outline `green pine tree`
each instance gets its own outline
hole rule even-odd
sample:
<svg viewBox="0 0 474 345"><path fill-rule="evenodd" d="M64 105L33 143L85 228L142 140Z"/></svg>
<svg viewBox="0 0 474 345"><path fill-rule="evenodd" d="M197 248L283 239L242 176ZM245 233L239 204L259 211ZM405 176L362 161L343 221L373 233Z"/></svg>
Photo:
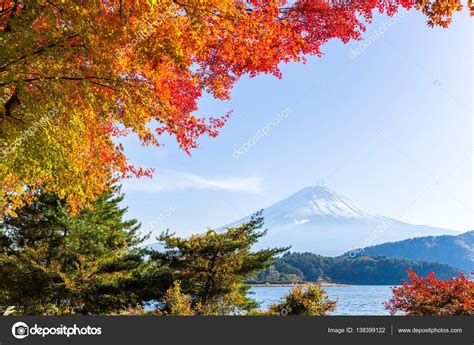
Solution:
<svg viewBox="0 0 474 345"><path fill-rule="evenodd" d="M199 315L221 315L238 314L252 311L259 305L246 296L249 287L243 284L245 280L270 266L276 256L286 251L289 248L277 248L254 251L252 248L261 237L265 235L266 231L259 231L263 225L263 218L260 213L256 213L249 222L238 227L228 228L221 232L210 230L203 234L193 235L189 238L181 238L167 232L163 233L158 239L164 244L165 250L161 252L153 252L151 257L162 274L162 282L166 280L169 288L174 287L174 282L180 281L179 292L190 297L192 312ZM173 305L165 303L165 309L172 309ZM168 310L171 314L174 310ZM162 296L157 296L162 300Z"/></svg>
<svg viewBox="0 0 474 345"><path fill-rule="evenodd" d="M110 192L99 197L93 206L94 210L85 210L74 216L69 215L64 201L49 193L39 191L37 201L31 205L16 210L17 217L6 217L0 225L0 309L14 305L17 313L27 315L62 314L105 314L115 311L136 306L141 303L142 284L140 282L147 265L144 259L144 250L137 246L145 239L138 236L139 224L134 220L123 220L126 209L120 208L119 204L123 198Z"/></svg>

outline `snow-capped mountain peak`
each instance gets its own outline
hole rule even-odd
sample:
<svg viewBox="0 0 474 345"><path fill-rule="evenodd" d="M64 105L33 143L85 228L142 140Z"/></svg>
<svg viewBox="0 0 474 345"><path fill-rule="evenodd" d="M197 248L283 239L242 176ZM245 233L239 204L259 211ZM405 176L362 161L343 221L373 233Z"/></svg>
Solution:
<svg viewBox="0 0 474 345"><path fill-rule="evenodd" d="M265 212L268 217L277 212L285 218L295 220L295 223L302 219L310 219L314 217L325 217L361 219L369 219L374 216L369 213L358 206L348 199L338 194L326 187L318 186L304 188L301 190L266 209Z"/></svg>
<svg viewBox="0 0 474 345"><path fill-rule="evenodd" d="M305 251L314 252L324 255L338 255L355 248L359 248L386 242L391 242L418 236L449 234L456 233L452 230L409 224L390 218L369 213L345 197L324 186L313 186L304 188L290 196L264 209L263 215L268 234L259 243L260 248L291 245L293 251ZM238 226L246 222L250 219L249 215L220 229Z"/></svg>

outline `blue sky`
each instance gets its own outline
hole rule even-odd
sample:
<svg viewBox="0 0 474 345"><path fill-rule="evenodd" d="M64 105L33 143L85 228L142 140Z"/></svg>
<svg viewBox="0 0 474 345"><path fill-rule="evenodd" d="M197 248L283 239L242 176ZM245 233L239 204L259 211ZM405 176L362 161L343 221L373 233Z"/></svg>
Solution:
<svg viewBox="0 0 474 345"><path fill-rule="evenodd" d="M232 117L217 138L200 138L200 148L193 151L191 157L180 151L173 139L164 138L164 148L142 147L135 137L124 139L127 154L136 165L157 168L154 179L131 180L124 183L125 205L129 207L128 215L141 221L145 229L157 233L168 228L184 235L229 223L280 200L306 186L323 184L372 212L390 217L403 212L403 221L462 230L473 229L472 188L472 36L471 21L466 13L456 15L453 25L447 30L427 28L423 15L411 12L389 23L390 17L378 16L364 36L372 41L365 47L361 41L345 45L335 40L325 46L323 58L310 58L306 65L293 63L282 66L283 79L267 76L241 79L233 90L231 101L222 102L206 97L200 103L199 115L224 114L233 108Z"/></svg>

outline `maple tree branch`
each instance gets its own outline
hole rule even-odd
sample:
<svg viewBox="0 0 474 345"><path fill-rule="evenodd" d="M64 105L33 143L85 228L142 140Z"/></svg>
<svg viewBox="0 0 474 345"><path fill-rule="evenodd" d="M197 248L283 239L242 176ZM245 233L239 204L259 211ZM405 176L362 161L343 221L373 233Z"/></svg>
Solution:
<svg viewBox="0 0 474 345"><path fill-rule="evenodd" d="M16 92L14 92L7 101L4 105L5 112L3 117L5 118L9 118L17 122L19 122L23 123L23 121L13 116L12 113L14 110L21 106L21 101L18 96Z"/></svg>
<svg viewBox="0 0 474 345"><path fill-rule="evenodd" d="M123 84L136 89L137 85L129 82L122 78L117 79L109 77L89 76L45 76L38 73L30 72L29 75L37 75L34 77L12 80L0 83L0 87L4 87L16 83L30 83L34 81L45 80L53 80L58 79L62 80L79 81L103 80L111 84L103 86L110 87L114 84ZM148 84L152 86L153 84L146 80L142 79L132 79L143 84Z"/></svg>
<svg viewBox="0 0 474 345"><path fill-rule="evenodd" d="M49 4L56 9L56 10L61 11L61 8L56 5L49 0L46 2Z"/></svg>
<svg viewBox="0 0 474 345"><path fill-rule="evenodd" d="M29 57L39 54L47 50L48 49L53 48L58 46L62 43L66 41L68 41L74 38L79 37L79 34L75 34L68 37L67 37L63 40L53 43L49 45L36 50L29 54L26 54L15 60L13 60L0 67L0 72L1 72L5 71L7 67L11 65L22 61L28 58Z"/></svg>
<svg viewBox="0 0 474 345"><path fill-rule="evenodd" d="M100 83L94 80L103 80L111 82L120 82L119 80L109 79L111 78L91 77L71 77L63 76L53 77L39 76L41 77L23 79L22 82L31 82L39 80L59 80L80 81L88 81L89 83L97 85L103 87L108 87L113 90L118 91L118 90L113 87L113 86Z"/></svg>
<svg viewBox="0 0 474 345"><path fill-rule="evenodd" d="M12 8L9 8L5 10L1 10L0 12L0 16L3 16L12 11Z"/></svg>

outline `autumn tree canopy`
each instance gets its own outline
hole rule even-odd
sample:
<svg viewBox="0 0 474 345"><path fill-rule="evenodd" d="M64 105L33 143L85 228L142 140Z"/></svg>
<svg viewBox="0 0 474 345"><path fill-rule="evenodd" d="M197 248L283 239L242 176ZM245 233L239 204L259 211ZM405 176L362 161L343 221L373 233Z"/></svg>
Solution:
<svg viewBox="0 0 474 345"><path fill-rule="evenodd" d="M113 138L135 133L144 145L160 145L160 135L167 134L174 136L182 149L188 152L197 146L196 138L203 135L216 136L230 114L219 114L202 117L196 115L197 103L204 92L222 100L229 99L231 88L242 75L255 76L264 72L280 77L279 63L304 60L304 55L321 55L321 46L333 38L344 42L359 39L374 10L392 15L402 8L419 10L428 15L428 25L448 26L455 12L463 9L459 0L301 0L288 2L281 0L117 0L35 1L0 0L0 181L2 188L0 199L0 217L31 201L39 185L67 200L70 210L76 213L104 191L110 178L148 175L152 172L135 167L128 162L123 149Z"/></svg>
<svg viewBox="0 0 474 345"><path fill-rule="evenodd" d="M410 279L407 281L403 281L401 286L392 288L393 295L391 299L385 303L386 309L388 309L392 315L403 312L407 315L412 316L435 315L439 316L454 315L474 315L474 282L467 277L462 273L447 280L441 280L432 272L425 277L418 276L411 268L407 272Z"/></svg>

